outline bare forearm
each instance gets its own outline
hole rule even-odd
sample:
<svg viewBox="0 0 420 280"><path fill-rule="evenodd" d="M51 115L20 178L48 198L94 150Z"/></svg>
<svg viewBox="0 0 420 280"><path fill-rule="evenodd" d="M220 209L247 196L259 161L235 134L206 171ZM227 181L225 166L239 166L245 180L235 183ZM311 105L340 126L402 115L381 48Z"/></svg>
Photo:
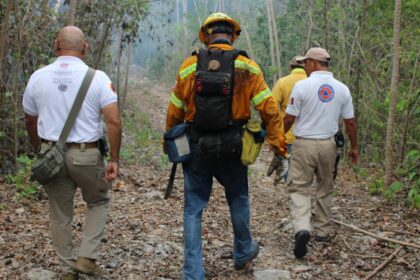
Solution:
<svg viewBox="0 0 420 280"><path fill-rule="evenodd" d="M32 145L36 152L39 149L40 145L41 142L37 132L37 121L38 117L36 116L25 115L25 125Z"/></svg>
<svg viewBox="0 0 420 280"><path fill-rule="evenodd" d="M108 133L108 138L110 146L110 157L111 161L119 162L119 154L121 145L122 131L121 121L118 107L118 103L112 103L103 108L102 109L103 114Z"/></svg>
<svg viewBox="0 0 420 280"><path fill-rule="evenodd" d="M283 120L284 126L284 133L287 133L290 129L292 126L294 122L296 117L292 115L290 115L286 113L286 115Z"/></svg>
<svg viewBox="0 0 420 280"><path fill-rule="evenodd" d="M119 156L121 144L122 135L122 131L121 124L119 123L109 123L111 124L107 124L108 136L108 138L110 146L110 160L113 161L119 161Z"/></svg>
<svg viewBox="0 0 420 280"><path fill-rule="evenodd" d="M345 120L344 121L346 129L346 132L349 138L351 143L351 147L353 150L357 150L358 149L357 142L357 129L356 122L354 118Z"/></svg>

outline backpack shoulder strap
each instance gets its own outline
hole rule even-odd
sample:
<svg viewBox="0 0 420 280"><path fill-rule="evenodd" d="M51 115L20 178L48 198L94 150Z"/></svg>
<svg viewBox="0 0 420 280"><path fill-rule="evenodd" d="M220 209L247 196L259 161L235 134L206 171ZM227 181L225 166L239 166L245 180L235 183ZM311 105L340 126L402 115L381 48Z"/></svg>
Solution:
<svg viewBox="0 0 420 280"><path fill-rule="evenodd" d="M58 146L63 147L73 126L77 116L80 110L88 90L95 74L96 70L89 68L79 89L79 91L73 104L69 114L66 120L63 130L62 130L57 143Z"/></svg>
<svg viewBox="0 0 420 280"><path fill-rule="evenodd" d="M249 58L248 54L244 51L242 50L237 50L239 51L239 55L241 55L247 58Z"/></svg>

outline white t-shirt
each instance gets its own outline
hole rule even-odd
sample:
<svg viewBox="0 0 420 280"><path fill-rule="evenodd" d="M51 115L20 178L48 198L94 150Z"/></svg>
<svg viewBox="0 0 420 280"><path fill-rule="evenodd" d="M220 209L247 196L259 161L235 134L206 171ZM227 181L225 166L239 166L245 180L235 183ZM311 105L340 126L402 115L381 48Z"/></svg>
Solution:
<svg viewBox="0 0 420 280"><path fill-rule="evenodd" d="M89 67L83 61L78 58L70 56L60 56L51 64L38 70L32 74L24 92L23 101L23 106L25 113L34 116L38 116L38 134L41 138L52 141L57 141L73 104L85 75ZM84 143L95 141L102 137L103 132L101 118L101 109L106 106L117 101L117 94L114 92L111 81L104 72L97 70L88 91L73 127L66 142Z"/></svg>
<svg viewBox="0 0 420 280"><path fill-rule="evenodd" d="M338 130L339 118L349 119L354 117L354 113L351 94L347 86L334 78L332 72L322 71L312 72L309 78L300 81L296 83L293 89L286 112L291 115L296 116L294 135L301 137L315 139L324 139L333 136Z"/></svg>

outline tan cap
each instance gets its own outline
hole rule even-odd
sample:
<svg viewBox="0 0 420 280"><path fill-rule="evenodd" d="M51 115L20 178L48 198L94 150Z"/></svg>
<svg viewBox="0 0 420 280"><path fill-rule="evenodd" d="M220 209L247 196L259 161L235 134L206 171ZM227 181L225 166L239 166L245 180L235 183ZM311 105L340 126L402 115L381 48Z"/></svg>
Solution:
<svg viewBox="0 0 420 280"><path fill-rule="evenodd" d="M290 66L299 66L303 67L304 65L303 61L301 60L297 61L297 58L303 57L301 56L295 56L290 60L289 65Z"/></svg>
<svg viewBox="0 0 420 280"><path fill-rule="evenodd" d="M330 61L330 56L326 50L322 48L318 47L316 47L308 50L305 56L301 56L296 58L297 61L303 61L309 58L319 61L327 62Z"/></svg>

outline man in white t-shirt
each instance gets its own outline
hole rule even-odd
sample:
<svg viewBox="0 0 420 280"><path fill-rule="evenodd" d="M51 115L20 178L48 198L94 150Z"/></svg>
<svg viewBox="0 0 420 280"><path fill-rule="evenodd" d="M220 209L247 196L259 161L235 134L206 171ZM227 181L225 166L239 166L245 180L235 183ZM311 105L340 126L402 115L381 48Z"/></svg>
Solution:
<svg viewBox="0 0 420 280"><path fill-rule="evenodd" d="M333 174L337 149L334 137L338 131L340 118L344 119L345 128L351 143L349 154L353 164L357 163L358 157L356 121L355 122L351 95L347 86L334 78L332 73L328 71L330 56L326 50L321 48L311 48L304 56L297 59L304 62L304 68L308 78L296 83L291 95L284 119L284 131L287 132L295 122L294 134L296 138L291 155L291 161L287 183L287 191L290 196L290 207L295 234L295 240L294 253L297 258L303 258L307 252L306 246L311 236L311 202L312 182L315 174L317 181L315 192L316 207L314 211L313 226L315 234L315 240L321 242L328 240L331 229L331 202L333 187Z"/></svg>
<svg viewBox="0 0 420 280"><path fill-rule="evenodd" d="M66 141L65 164L64 168L43 187L48 194L52 237L52 242L59 259L62 272L62 279L78 279L78 272L97 276L103 273L101 269L95 262L98 256L99 248L104 232L110 195L109 191L112 181L118 176L119 168L119 153L121 142L121 124L117 101L117 95L114 91L110 80L104 72L97 70L88 91L73 127ZM88 47L82 31L74 26L67 26L60 30L55 41L55 50L57 58L53 63L36 71L30 78L23 96L23 105L27 130L32 144L36 151L42 154L49 149L58 141L59 137L88 68L82 60ZM76 261L72 241L73 199L78 186L81 190L83 198L87 205L87 215L77 259ZM110 160L105 164L104 158L99 149L99 142L103 135L102 116L107 127L110 150Z"/></svg>

